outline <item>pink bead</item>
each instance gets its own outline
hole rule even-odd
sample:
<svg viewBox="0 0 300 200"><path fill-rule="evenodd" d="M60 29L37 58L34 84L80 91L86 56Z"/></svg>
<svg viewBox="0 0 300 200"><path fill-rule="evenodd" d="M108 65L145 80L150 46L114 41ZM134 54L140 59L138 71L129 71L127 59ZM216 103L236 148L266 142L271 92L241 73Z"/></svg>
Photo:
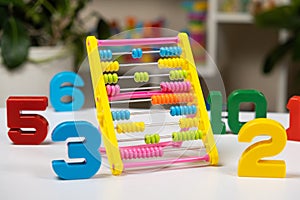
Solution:
<svg viewBox="0 0 300 200"><path fill-rule="evenodd" d="M108 85L107 84L106 89L108 96L115 96L119 94L120 94L120 86L118 85Z"/></svg>
<svg viewBox="0 0 300 200"><path fill-rule="evenodd" d="M162 92L189 92L191 88L191 85L189 81L184 81L186 82L161 82L161 84L160 84Z"/></svg>

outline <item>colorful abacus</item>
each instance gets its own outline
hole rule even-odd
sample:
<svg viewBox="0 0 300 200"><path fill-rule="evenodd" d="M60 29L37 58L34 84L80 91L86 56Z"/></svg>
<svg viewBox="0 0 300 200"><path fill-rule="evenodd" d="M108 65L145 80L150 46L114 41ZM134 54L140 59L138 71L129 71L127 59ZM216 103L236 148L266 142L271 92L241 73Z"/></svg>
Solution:
<svg viewBox="0 0 300 200"><path fill-rule="evenodd" d="M216 165L218 162L218 154L208 116L192 53L187 34L181 33L176 37L132 39L98 40L94 36L87 37L87 47L97 112L97 116L105 148L101 148L100 151L106 154L113 174L118 175L127 169L190 162L202 165ZM167 108L171 118L177 120L163 123L148 123L141 121L143 115L151 114L147 111L112 110L112 104L118 104L140 102L145 102L150 101L153 107L157 106L172 105ZM112 61L115 56L131 55L133 59L139 60L144 54L156 54L164 58L159 58L157 62L141 63L120 63L116 61ZM151 68L155 67L159 69L169 70L169 73L160 73L152 74L142 71L136 71L133 75L123 76L118 76L118 69L125 67L133 67L135 66L143 67L152 72ZM170 81L161 82L160 85L144 87L139 85L148 82L151 77L168 77ZM124 79L132 79L138 86L130 88L122 88L119 82ZM171 129L167 134L152 132L148 132L148 128L157 126ZM124 52L114 52L108 48L115 46L125 46L133 50ZM133 132L137 132L141 136L126 138L120 137ZM143 144L125 146L122 145L129 142L142 142ZM169 152L180 152L179 156L164 156ZM160 109L155 109L155 113L160 114L166 113L166 110ZM197 151L196 155L184 154L190 150ZM184 147L189 141L196 144L196 146ZM134 116L138 116L139 121L135 120ZM142 159L131 162L132 159ZM99 50L100 47L108 49ZM133 120L131 121L120 122L118 121ZM204 148L206 152L199 151Z"/></svg>

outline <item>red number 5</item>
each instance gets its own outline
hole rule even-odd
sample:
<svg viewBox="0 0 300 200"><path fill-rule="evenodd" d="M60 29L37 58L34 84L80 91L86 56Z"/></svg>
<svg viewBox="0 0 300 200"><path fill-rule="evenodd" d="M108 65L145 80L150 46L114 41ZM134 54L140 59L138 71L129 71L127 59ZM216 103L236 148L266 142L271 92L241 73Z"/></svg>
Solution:
<svg viewBox="0 0 300 200"><path fill-rule="evenodd" d="M14 144L39 144L44 141L47 135L48 129L48 122L45 118L40 115L36 114L22 114L22 111L34 111L39 110L41 111L46 109L48 105L48 97L9 97L7 100L7 125L9 129L8 134L9 137ZM25 131L20 129L22 128L31 128L36 130L34 131Z"/></svg>

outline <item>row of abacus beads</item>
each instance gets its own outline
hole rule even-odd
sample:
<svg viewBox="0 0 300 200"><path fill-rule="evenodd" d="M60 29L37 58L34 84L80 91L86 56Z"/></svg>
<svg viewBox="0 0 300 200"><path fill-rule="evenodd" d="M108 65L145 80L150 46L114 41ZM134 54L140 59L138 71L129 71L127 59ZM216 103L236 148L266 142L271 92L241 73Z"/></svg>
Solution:
<svg viewBox="0 0 300 200"><path fill-rule="evenodd" d="M148 147L137 147L125 148L121 148L119 149L121 157L121 159L125 160L136 159L152 158L159 157L163 157L165 151L166 152L185 151L190 150L199 150L199 147L181 148L180 147L176 148L168 149L165 150L163 149L168 147L156 146L150 146ZM205 161L208 161L208 158L206 158Z"/></svg>
<svg viewBox="0 0 300 200"><path fill-rule="evenodd" d="M168 73L170 74L159 74L149 75L149 73L147 72L135 72L133 76L121 76L119 77L117 73L111 73L103 74L105 84L115 84L121 79L132 79L137 83L148 82L149 80L149 78L156 77L169 77L170 80L182 80L186 78L187 78L188 74L186 70L172 70Z"/></svg>
<svg viewBox="0 0 300 200"><path fill-rule="evenodd" d="M165 125L163 126L175 125L179 125L180 128L183 129L187 128L198 127L200 119L197 117L193 117L195 118L182 118L177 122L156 123L146 124L143 122L134 122L118 123L115 128L117 132L117 133L121 134L124 133L143 132L145 131L145 128L146 126L151 127L156 126L160 126Z"/></svg>
<svg viewBox="0 0 300 200"><path fill-rule="evenodd" d="M171 116L175 116L190 115L196 114L197 110L197 107L194 105L187 105L181 106L171 106L169 112ZM131 114L129 110L121 110L117 111L111 111L112 115L113 121L128 120L129 120L132 115L140 115L150 113L146 111L135 112L131 112ZM161 113L166 111L164 110L158 110L155 112L159 112Z"/></svg>
<svg viewBox="0 0 300 200"><path fill-rule="evenodd" d="M179 56L182 54L182 50L180 47L176 46L172 46L170 47L162 47L158 50L144 51L140 48L135 48L130 52L112 52L110 49L106 50L99 50L100 58L102 60L111 60L113 57L114 56L131 55L133 59L139 59L141 58L143 54L147 54L160 53L158 54L162 57L170 57Z"/></svg>
<svg viewBox="0 0 300 200"><path fill-rule="evenodd" d="M202 139L203 133L201 130L188 130L190 131L173 132L171 136L172 140L173 142L177 142L190 141L198 140ZM163 136L163 137L158 134L154 134L150 135L151 134L147 134L144 136L144 140L146 144L155 144L159 143L161 137L162 138L169 138L170 136Z"/></svg>
<svg viewBox="0 0 300 200"><path fill-rule="evenodd" d="M120 142L126 142L139 141L143 140L146 144L157 144L159 143L161 139L170 138L171 138L173 142L177 142L192 141L201 140L203 136L203 132L200 130L189 130L187 131L173 132L171 136L169 135L160 136L158 133L152 134L147 134L143 137L145 138L137 138L121 139L117 141Z"/></svg>
<svg viewBox="0 0 300 200"><path fill-rule="evenodd" d="M122 159L138 159L145 158L158 157L162 157L163 155L163 147L159 146L154 146L156 147L144 147L126 148L120 148L120 154Z"/></svg>
<svg viewBox="0 0 300 200"><path fill-rule="evenodd" d="M170 105L179 104L190 103L194 103L195 99L195 95L191 93L173 93L175 94L170 93L168 94L166 94L152 95L151 98L140 99L134 100L128 99L130 100L111 101L110 100L110 104L117 104L142 102L149 102L149 100L152 104L153 105Z"/></svg>
<svg viewBox="0 0 300 200"><path fill-rule="evenodd" d="M183 58L162 58L157 61L158 62L139 63L135 63L119 64L119 62L117 61L104 62L100 62L100 66L104 73L105 72L115 72L119 71L120 67L125 67L144 66L158 66L159 69L172 68L178 68L187 69L188 67L188 61L187 61Z"/></svg>
<svg viewBox="0 0 300 200"><path fill-rule="evenodd" d="M121 89L119 85L106 85L107 96L111 97L119 95L121 91L129 91L144 90L155 89L159 89L163 92L171 92L175 93L190 92L191 90L191 83L188 81L178 82L174 81L176 82L162 82L161 81L160 86L145 87L133 88L123 88Z"/></svg>

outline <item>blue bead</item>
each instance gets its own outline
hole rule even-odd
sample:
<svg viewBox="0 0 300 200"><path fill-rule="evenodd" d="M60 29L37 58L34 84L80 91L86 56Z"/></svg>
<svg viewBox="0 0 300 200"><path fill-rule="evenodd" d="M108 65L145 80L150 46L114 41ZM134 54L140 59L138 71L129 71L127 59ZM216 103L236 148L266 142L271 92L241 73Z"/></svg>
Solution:
<svg viewBox="0 0 300 200"><path fill-rule="evenodd" d="M193 105L192 108L192 114L195 114L197 111L197 109L195 105Z"/></svg>
<svg viewBox="0 0 300 200"><path fill-rule="evenodd" d="M129 120L130 118L130 112L127 110L125 110L125 119Z"/></svg>
<svg viewBox="0 0 300 200"><path fill-rule="evenodd" d="M125 118L125 111L120 111L120 115L122 120L126 119Z"/></svg>
<svg viewBox="0 0 300 200"><path fill-rule="evenodd" d="M117 116L116 117L116 113L113 111L111 112L112 116L114 122L115 121Z"/></svg>
<svg viewBox="0 0 300 200"><path fill-rule="evenodd" d="M137 59L137 58L141 58L143 53L142 54L142 49L138 48L137 49L133 49L132 52L132 58Z"/></svg>
<svg viewBox="0 0 300 200"><path fill-rule="evenodd" d="M111 60L112 58L112 51L110 50L99 50L101 60Z"/></svg>
<svg viewBox="0 0 300 200"><path fill-rule="evenodd" d="M178 47L178 55L181 55L182 54L182 50L181 47Z"/></svg>
<svg viewBox="0 0 300 200"><path fill-rule="evenodd" d="M176 116L176 109L173 105L170 109L170 115L172 116Z"/></svg>
<svg viewBox="0 0 300 200"><path fill-rule="evenodd" d="M137 50L138 50L138 58L141 58L142 56L142 51L139 47Z"/></svg>

